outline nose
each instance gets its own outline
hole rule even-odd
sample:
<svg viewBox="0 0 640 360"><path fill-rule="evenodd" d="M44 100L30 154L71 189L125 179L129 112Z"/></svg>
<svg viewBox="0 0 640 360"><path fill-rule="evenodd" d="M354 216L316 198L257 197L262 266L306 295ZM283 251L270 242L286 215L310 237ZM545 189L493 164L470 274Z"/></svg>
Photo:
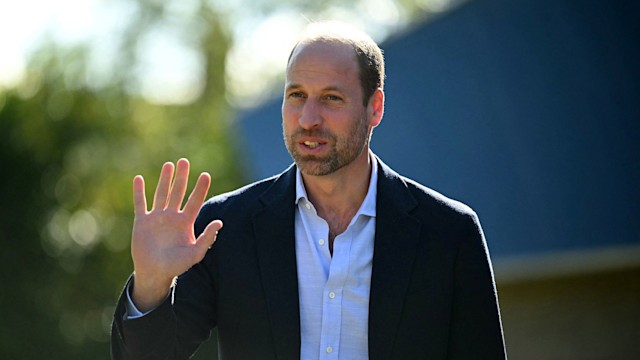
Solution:
<svg viewBox="0 0 640 360"><path fill-rule="evenodd" d="M320 126L322 119L320 105L318 102L311 99L307 99L302 107L298 121L301 128L306 129L312 129Z"/></svg>

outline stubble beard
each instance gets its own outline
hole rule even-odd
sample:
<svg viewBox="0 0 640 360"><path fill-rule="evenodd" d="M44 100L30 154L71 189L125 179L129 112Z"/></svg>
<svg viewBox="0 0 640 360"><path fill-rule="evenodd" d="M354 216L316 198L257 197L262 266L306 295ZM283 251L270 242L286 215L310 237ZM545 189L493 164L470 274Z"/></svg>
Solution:
<svg viewBox="0 0 640 360"><path fill-rule="evenodd" d="M308 130L298 128L292 135L288 136L285 134L285 142L287 149L297 166L303 174L315 176L322 176L331 174L354 161L368 146L370 134L366 119L364 116L358 121L357 121L346 136L340 137L324 129ZM325 156L307 155L300 154L297 149L298 138L304 136L313 137L322 139L330 146L330 150Z"/></svg>

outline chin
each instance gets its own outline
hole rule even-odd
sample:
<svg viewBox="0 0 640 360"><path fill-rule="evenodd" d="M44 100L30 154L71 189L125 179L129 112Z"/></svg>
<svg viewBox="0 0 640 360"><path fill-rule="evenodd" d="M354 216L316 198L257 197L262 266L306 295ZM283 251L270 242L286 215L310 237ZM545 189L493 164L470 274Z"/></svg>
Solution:
<svg viewBox="0 0 640 360"><path fill-rule="evenodd" d="M306 175L317 176L321 176L328 175L332 173L337 170L335 164L323 160L311 159L296 159L296 164L302 173Z"/></svg>
<svg viewBox="0 0 640 360"><path fill-rule="evenodd" d="M324 176L332 174L336 172L352 162L340 162L338 158L322 159L303 159L297 158L295 160L296 164L302 173L306 175L315 176Z"/></svg>

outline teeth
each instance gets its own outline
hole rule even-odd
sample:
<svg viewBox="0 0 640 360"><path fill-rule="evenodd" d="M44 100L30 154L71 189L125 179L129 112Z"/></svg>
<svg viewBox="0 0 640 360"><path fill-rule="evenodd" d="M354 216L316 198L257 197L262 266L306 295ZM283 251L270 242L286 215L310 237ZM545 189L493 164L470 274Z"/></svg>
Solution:
<svg viewBox="0 0 640 360"><path fill-rule="evenodd" d="M305 141L304 144L310 148L312 148L312 149L318 146L319 144L320 143L316 142Z"/></svg>

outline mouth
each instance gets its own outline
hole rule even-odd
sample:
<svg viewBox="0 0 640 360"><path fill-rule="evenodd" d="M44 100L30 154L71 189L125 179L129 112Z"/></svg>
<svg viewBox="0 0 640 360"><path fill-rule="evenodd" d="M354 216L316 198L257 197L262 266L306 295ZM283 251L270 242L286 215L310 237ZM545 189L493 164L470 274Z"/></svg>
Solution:
<svg viewBox="0 0 640 360"><path fill-rule="evenodd" d="M326 140L321 138L305 137L307 138L300 138L296 141L302 148L310 150L318 150L328 143L327 142Z"/></svg>
<svg viewBox="0 0 640 360"><path fill-rule="evenodd" d="M331 147L335 140L331 133L324 131L325 132L315 131L312 132L308 131L296 131L290 136L291 145L295 144L296 149L302 154L313 156L319 156L326 151L330 150Z"/></svg>
<svg viewBox="0 0 640 360"><path fill-rule="evenodd" d="M309 148L312 149L314 149L320 145L320 143L319 142L309 141L304 141L303 144Z"/></svg>

